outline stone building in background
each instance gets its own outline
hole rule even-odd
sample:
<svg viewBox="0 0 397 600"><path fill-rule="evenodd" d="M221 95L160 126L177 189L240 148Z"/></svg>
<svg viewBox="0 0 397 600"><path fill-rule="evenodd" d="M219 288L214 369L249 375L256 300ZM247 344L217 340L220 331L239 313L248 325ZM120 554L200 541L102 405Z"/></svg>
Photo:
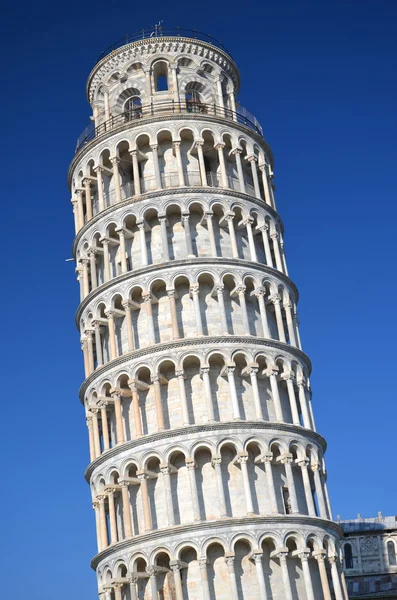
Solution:
<svg viewBox="0 0 397 600"><path fill-rule="evenodd" d="M230 53L210 36L178 30L169 33L157 28L116 44L102 55L88 78L87 95L93 114L92 128L81 137L69 171L76 235L74 246L81 299L76 318L81 337L86 378L79 391L87 419L90 455L86 478L91 490L99 551L93 559L100 600L202 600L348 600L340 560L341 526L333 522L327 491L324 457L325 441L315 428L309 379L311 364L301 346L297 316L298 290L288 275L283 243L283 224L274 204L273 157L258 121L237 102L241 76Z"/></svg>
<svg viewBox="0 0 397 600"><path fill-rule="evenodd" d="M351 599L370 599L385 598L397 600L397 516L383 517L380 512L376 518L362 518L359 514L357 519L342 521L338 518L338 522L344 530L344 539L342 543L343 561L343 566L345 573L348 592Z"/></svg>

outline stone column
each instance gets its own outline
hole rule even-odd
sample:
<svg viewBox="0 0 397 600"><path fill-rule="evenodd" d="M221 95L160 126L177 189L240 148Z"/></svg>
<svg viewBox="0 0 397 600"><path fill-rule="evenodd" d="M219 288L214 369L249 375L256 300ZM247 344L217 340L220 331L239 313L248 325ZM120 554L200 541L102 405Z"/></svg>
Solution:
<svg viewBox="0 0 397 600"><path fill-rule="evenodd" d="M104 590L104 600L112 600L112 588L111 586L109 587L105 587Z"/></svg>
<svg viewBox="0 0 397 600"><path fill-rule="evenodd" d="M140 412L139 405L139 398L137 386L135 380L128 380L128 384L130 388L132 396L132 408L134 423L135 437L138 438L142 436L142 425Z"/></svg>
<svg viewBox="0 0 397 600"><path fill-rule="evenodd" d="M212 219L213 215L213 212L209 211L207 211L204 216L206 220L209 238L211 253L212 257L217 257L217 252L216 243L213 225Z"/></svg>
<svg viewBox="0 0 397 600"><path fill-rule="evenodd" d="M116 516L115 511L114 497L114 493L112 489L108 489L104 491L106 491L108 499L109 512L110 530L110 543L113 544L117 543L118 539L117 532Z"/></svg>
<svg viewBox="0 0 397 600"><path fill-rule="evenodd" d="M179 329L177 316L176 299L176 293L175 289L167 289L167 295L169 299L170 310L172 329L172 339L179 339L180 335L179 334Z"/></svg>
<svg viewBox="0 0 397 600"><path fill-rule="evenodd" d="M308 516L316 516L316 512L310 480L308 469L309 460L308 458L304 458L298 461L298 465L301 467L302 477L303 482L304 486L305 497L308 510Z"/></svg>
<svg viewBox="0 0 397 600"><path fill-rule="evenodd" d="M273 246L274 254L276 262L276 269L283 273L283 266L280 252L279 241L279 233L275 232L271 234L271 238L273 239Z"/></svg>
<svg viewBox="0 0 397 600"><path fill-rule="evenodd" d="M175 153L177 165L178 172L179 184L180 188L185 186L183 167L181 153L180 147L181 141L176 141L178 142L173 142L173 146Z"/></svg>
<svg viewBox="0 0 397 600"><path fill-rule="evenodd" d="M182 222L184 230L185 237L185 241L187 254L187 258L194 258L195 256L193 249L190 229L189 218L189 213L185 214L182 214Z"/></svg>
<svg viewBox="0 0 397 600"><path fill-rule="evenodd" d="M91 323L94 325L95 345L96 349L97 365L98 367L103 365L103 361L102 344L100 329L101 325L101 321L96 320Z"/></svg>
<svg viewBox="0 0 397 600"><path fill-rule="evenodd" d="M102 401L100 407L102 427L103 448L104 450L105 451L110 449L110 444L108 424L107 411L107 405L108 405L107 401Z"/></svg>
<svg viewBox="0 0 397 600"><path fill-rule="evenodd" d="M230 555L229 553L226 553L225 558L228 570L230 584L231 592L231 600L239 600L238 592L235 573L234 564L234 555Z"/></svg>
<svg viewBox="0 0 397 600"><path fill-rule="evenodd" d="M258 167L261 171L262 175L262 179L266 204L272 206L271 197L270 193L268 180L267 175L267 169L265 164L263 164Z"/></svg>
<svg viewBox="0 0 397 600"><path fill-rule="evenodd" d="M223 295L224 285L220 284L215 287L217 295L217 299L219 308L221 327L222 333L224 335L228 335L227 319Z"/></svg>
<svg viewBox="0 0 397 600"><path fill-rule="evenodd" d="M161 391L159 377L155 375L152 379L152 383L154 387L155 402L158 431L161 431L165 429L163 411L161 397Z"/></svg>
<svg viewBox="0 0 397 600"><path fill-rule="evenodd" d="M157 580L156 575L156 570L154 567L150 567L149 570L150 579L151 587L151 600L158 600Z"/></svg>
<svg viewBox="0 0 397 600"><path fill-rule="evenodd" d="M216 79L217 93L219 106L221 110L220 111L221 115L224 116L224 103L223 94L222 83L222 79L223 78L219 77Z"/></svg>
<svg viewBox="0 0 397 600"><path fill-rule="evenodd" d="M266 338L271 338L271 337L265 301L266 291L264 288L257 288L254 292L258 302L259 309L261 320L263 335Z"/></svg>
<svg viewBox="0 0 397 600"><path fill-rule="evenodd" d="M203 336L203 329L201 315L199 295L199 284L195 283L190 286L190 292L192 296L193 300L195 315L196 320L197 336Z"/></svg>
<svg viewBox="0 0 397 600"><path fill-rule="evenodd" d="M122 201L121 194L120 177L119 170L120 158L116 157L111 157L110 160L113 166L113 180L114 184L115 196L116 203L118 203Z"/></svg>
<svg viewBox="0 0 397 600"><path fill-rule="evenodd" d="M185 384L184 373L183 369L175 372L175 374L178 380L179 389L179 393L181 405L182 421L183 425L186 425L190 424L186 395Z"/></svg>
<svg viewBox="0 0 397 600"><path fill-rule="evenodd" d="M283 373L281 377L285 382L286 380L288 394L292 417L292 421L294 425L300 426L300 422L299 413L296 400L294 385L295 374L291 371L292 372Z"/></svg>
<svg viewBox="0 0 397 600"><path fill-rule="evenodd" d="M115 600L122 600L122 592L123 584L121 583L115 583L114 586Z"/></svg>
<svg viewBox="0 0 397 600"><path fill-rule="evenodd" d="M234 225L234 213L230 212L227 212L224 217L227 222L230 237L232 252L232 257L235 258L239 258L238 254L238 250L235 232Z"/></svg>
<svg viewBox="0 0 397 600"><path fill-rule="evenodd" d="M139 229L140 240L141 260L141 266L147 266L148 264L148 257L146 243L145 225L144 221L142 221L137 223L137 225Z"/></svg>
<svg viewBox="0 0 397 600"><path fill-rule="evenodd" d="M96 269L96 252L94 248L89 248L88 253L90 268L91 282L92 290L96 289L98 286L97 274Z"/></svg>
<svg viewBox="0 0 397 600"><path fill-rule="evenodd" d="M164 463L165 464L160 464L160 470L162 474L163 478L164 493L165 501L165 505L167 510L168 526L175 526L175 520L172 495L170 475L170 470L168 464Z"/></svg>
<svg viewBox="0 0 397 600"><path fill-rule="evenodd" d="M99 433L98 418L98 412L99 412L97 408L91 408L90 411L92 416L93 436L95 452L95 458L99 457L101 454L101 449Z"/></svg>
<svg viewBox="0 0 397 600"><path fill-rule="evenodd" d="M144 301L146 312L147 321L147 325L149 337L149 345L155 345L155 334L153 317L152 308L152 303L151 292L141 294Z"/></svg>
<svg viewBox="0 0 397 600"><path fill-rule="evenodd" d="M92 205L91 188L91 181L89 178L85 178L82 183L83 183L85 191L86 205L87 222L92 219L93 215Z"/></svg>
<svg viewBox="0 0 397 600"><path fill-rule="evenodd" d="M89 374L93 373L95 369L94 364L93 340L93 332L91 331L86 331L85 333L87 340L87 348L88 360Z"/></svg>
<svg viewBox="0 0 397 600"><path fill-rule="evenodd" d="M99 514L100 532L101 546L101 550L103 550L109 546L108 536L106 519L105 506L105 496L100 494L97 498L99 502Z"/></svg>
<svg viewBox="0 0 397 600"><path fill-rule="evenodd" d="M269 267L274 268L273 258L272 256L268 234L269 226L266 224L262 224L257 228L261 231L265 254L266 265Z"/></svg>
<svg viewBox="0 0 397 600"><path fill-rule="evenodd" d="M109 281L110 281L111 277L110 262L109 253L109 243L107 239L102 239L103 250L104 264L104 281L105 283Z"/></svg>
<svg viewBox="0 0 397 600"><path fill-rule="evenodd" d="M148 489L147 483L148 475L142 471L138 471L137 476L140 482L141 495L142 499L143 510L144 518L144 525L145 531L152 531L152 522L151 517L149 500Z"/></svg>
<svg viewBox="0 0 397 600"><path fill-rule="evenodd" d="M128 270L126 254L125 231L121 228L116 230L116 232L119 236L119 248L120 252L121 272L122 274L126 273Z"/></svg>
<svg viewBox="0 0 397 600"><path fill-rule="evenodd" d="M245 330L245 335L250 335L249 322L245 296L246 288L245 286L238 286L236 289L236 293L238 294L239 302L242 314L242 318L244 330Z"/></svg>
<svg viewBox="0 0 397 600"><path fill-rule="evenodd" d="M204 367L200 369L200 373L202 377L203 381L205 401L206 405L207 414L207 418L208 422L213 422L215 421L214 417L214 413L212 399L211 387L209 375L209 367Z"/></svg>
<svg viewBox="0 0 397 600"><path fill-rule="evenodd" d="M251 165L252 174L255 192L255 196L261 200L261 196L259 184L257 169L257 158L254 156L250 156L248 159Z"/></svg>
<svg viewBox="0 0 397 600"><path fill-rule="evenodd" d="M181 568L178 562L179 561L170 561L170 565L173 575L174 584L175 588L175 600L184 600L180 570Z"/></svg>
<svg viewBox="0 0 397 600"><path fill-rule="evenodd" d="M77 235L80 228L80 226L78 214L77 201L75 198L71 198L71 201L73 209L74 223L75 231L75 235Z"/></svg>
<svg viewBox="0 0 397 600"><path fill-rule="evenodd" d="M248 516L253 516L254 512L249 478L247 465L248 457L248 453L244 452L240 452L237 459L241 469L244 489L245 497L246 501L247 513Z"/></svg>
<svg viewBox="0 0 397 600"><path fill-rule="evenodd" d="M123 422L121 401L122 395L122 390L111 390L111 396L113 400L114 404L116 425L116 431L117 445L125 442Z"/></svg>
<svg viewBox="0 0 397 600"><path fill-rule="evenodd" d="M315 559L317 560L319 571L320 576L323 595L324 600L331 600L331 595L327 572L325 563L326 551L324 550L320 550L314 554Z"/></svg>
<svg viewBox="0 0 397 600"><path fill-rule="evenodd" d="M321 479L320 474L320 470L321 468L319 464L315 464L311 467L314 475L314 479L316 494L318 502L320 514L320 517L327 520L328 516Z"/></svg>
<svg viewBox="0 0 397 600"><path fill-rule="evenodd" d="M292 462L293 458L292 455L287 453L282 456L281 459L282 464L284 464L289 493L290 496L292 513L299 513L299 509L297 500L295 484L292 468Z"/></svg>
<svg viewBox="0 0 397 600"><path fill-rule="evenodd" d="M186 458L186 464L188 472L189 480L190 493L192 502L194 521L200 521L199 501L198 496L196 480L195 475L195 463L194 459Z"/></svg>
<svg viewBox="0 0 397 600"><path fill-rule="evenodd" d="M299 393L299 400L302 413L303 423L305 428L311 429L311 423L307 400L305 389L306 385L305 380L302 378L297 381Z"/></svg>
<svg viewBox="0 0 397 600"><path fill-rule="evenodd" d="M115 315L115 310L106 310L105 314L108 320L109 341L110 351L110 356L111 360L117 359L118 355L116 341L115 325L114 321Z"/></svg>
<svg viewBox="0 0 397 600"><path fill-rule="evenodd" d="M131 512L129 492L129 482L123 479L119 479L119 483L121 487L122 502L123 510L123 521L124 525L125 537L128 538L132 537L133 533Z"/></svg>
<svg viewBox="0 0 397 600"><path fill-rule="evenodd" d="M78 189L80 190L76 190L77 202L77 209L78 219L80 227L80 229L84 226L85 222L83 204L82 196L83 192L83 190Z"/></svg>
<svg viewBox="0 0 397 600"><path fill-rule="evenodd" d="M206 556L203 556L199 558L199 564L201 579L201 583L203 598L203 600L211 600L210 597L210 593L208 579L207 567L208 561Z"/></svg>
<svg viewBox="0 0 397 600"><path fill-rule="evenodd" d="M245 183L241 159L242 150L240 149L235 149L233 152L235 158L237 170L239 182L240 190L242 193L246 193Z"/></svg>
<svg viewBox="0 0 397 600"><path fill-rule="evenodd" d="M301 561L305 586L306 594L306 600L315 600L309 565L308 558L310 553L309 551L305 551L298 554Z"/></svg>
<svg viewBox="0 0 397 600"><path fill-rule="evenodd" d="M92 504L95 515L96 534L97 538L97 549L100 553L103 548L102 547L101 535L100 526L99 503L100 502L96 501L95 500Z"/></svg>
<svg viewBox="0 0 397 600"><path fill-rule="evenodd" d="M252 556L254 560L256 572L258 583L259 591L261 600L267 600L268 598L266 586L263 569L262 560L262 552L254 552Z"/></svg>
<svg viewBox="0 0 397 600"><path fill-rule="evenodd" d="M127 333L128 351L133 351L135 348L133 330L132 317L131 313L132 309L132 302L128 299L122 301L122 305L124 309L125 313L126 325Z"/></svg>
<svg viewBox="0 0 397 600"><path fill-rule="evenodd" d="M86 336L85 336L81 338L81 347L83 354L84 365L84 369L85 377L87 378L90 374L89 370L88 353L88 344Z"/></svg>
<svg viewBox="0 0 397 600"><path fill-rule="evenodd" d="M98 200L98 204L99 212L103 210L104 210L105 206L104 194L103 183L103 179L102 175L103 171L103 167L99 166L98 166L93 170L96 172L97 176L97 184Z"/></svg>
<svg viewBox="0 0 397 600"><path fill-rule="evenodd" d="M285 600L293 600L290 580L287 562L288 551L283 552L279 552L278 556L279 558L282 574L283 583L284 589L284 596Z"/></svg>
<svg viewBox="0 0 397 600"><path fill-rule="evenodd" d="M104 99L105 119L107 127L108 127L109 124L107 123L110 119L111 117L110 113L109 98L109 92L107 88L105 88L103 89Z"/></svg>
<svg viewBox="0 0 397 600"><path fill-rule="evenodd" d="M228 380L231 399L233 410L233 420L241 420L240 410L239 407L236 388L234 376L235 366L227 366L226 371Z"/></svg>
<svg viewBox="0 0 397 600"><path fill-rule="evenodd" d="M251 261L258 263L256 262L258 262L253 233L252 228L253 219L252 218L248 218L243 220L243 223L246 227L247 235L249 244Z"/></svg>
<svg viewBox="0 0 397 600"><path fill-rule="evenodd" d="M156 188L158 189L162 189L162 185L160 172L158 156L158 144L154 144L149 146L151 147L152 153L154 169L156 184Z"/></svg>
<svg viewBox="0 0 397 600"><path fill-rule="evenodd" d="M297 344L294 327L292 315L291 310L292 305L290 301L288 300L282 303L285 311L286 317L287 325L289 340L291 345L297 346Z"/></svg>
<svg viewBox="0 0 397 600"><path fill-rule="evenodd" d="M226 189L229 187L224 154L223 148L224 150L225 145L224 143L220 143L215 146L215 148L218 152L218 157L220 168L222 184L222 187Z"/></svg>
<svg viewBox="0 0 397 600"><path fill-rule="evenodd" d="M96 457L96 453L94 445L93 426L93 422L92 415L88 414L86 418L86 424L88 429L89 439L89 448L90 462L92 462Z"/></svg>
<svg viewBox="0 0 397 600"><path fill-rule="evenodd" d="M132 577L129 579L130 591L130 600L138 600L137 595L137 589L138 577Z"/></svg>
<svg viewBox="0 0 397 600"><path fill-rule="evenodd" d="M264 421L263 415L258 385L257 376L258 368L254 367L249 367L248 372L249 372L252 389L255 408L256 416L257 421Z"/></svg>
<svg viewBox="0 0 397 600"><path fill-rule="evenodd" d="M169 261L170 259L168 246L167 227L167 220L166 216L159 216L160 227L162 244L163 255L164 261Z"/></svg>
<svg viewBox="0 0 397 600"><path fill-rule="evenodd" d="M212 465L215 472L215 476L217 491L219 509L220 517L222 518L228 516L227 513L225 498L222 475L221 464L222 460L220 455L212 455Z"/></svg>
<svg viewBox="0 0 397 600"><path fill-rule="evenodd" d="M328 559L331 565L331 573L334 591L335 596L335 600L344 600L340 579L337 564L337 556L330 556Z"/></svg>
<svg viewBox="0 0 397 600"><path fill-rule="evenodd" d="M89 289L88 265L89 262L88 259L82 259L81 261L82 267L83 287L83 298L86 298L88 295L90 290Z"/></svg>
<svg viewBox="0 0 397 600"><path fill-rule="evenodd" d="M141 194L141 189L139 172L138 155L138 151L133 149L130 153L132 157L133 172L133 176L134 190L136 196L142 195Z"/></svg>
<svg viewBox="0 0 397 600"><path fill-rule="evenodd" d="M274 306L277 325L279 341L286 343L286 339L285 335L283 319L281 309L281 296L278 294L274 294L269 297Z"/></svg>
<svg viewBox="0 0 397 600"><path fill-rule="evenodd" d="M282 411L281 402L279 394L278 384L277 377L279 372L275 369L271 369L268 374L270 380L272 396L273 401L275 410L276 420L279 422L284 422Z"/></svg>
<svg viewBox="0 0 397 600"><path fill-rule="evenodd" d="M264 463L266 472L269 495L271 510L271 514L279 514L279 512L276 495L272 466L273 457L273 453L267 453L262 458L262 462Z"/></svg>
<svg viewBox="0 0 397 600"><path fill-rule="evenodd" d="M203 151L203 143L202 141L198 141L197 140L196 145L198 156L199 165L200 173L201 183L203 187L208 187L208 185L205 167Z"/></svg>

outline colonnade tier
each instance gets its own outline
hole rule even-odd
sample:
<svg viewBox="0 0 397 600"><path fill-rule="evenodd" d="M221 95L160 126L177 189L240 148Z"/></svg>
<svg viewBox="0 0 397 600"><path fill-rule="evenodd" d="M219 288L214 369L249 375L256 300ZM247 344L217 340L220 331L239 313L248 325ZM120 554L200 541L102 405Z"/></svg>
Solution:
<svg viewBox="0 0 397 600"><path fill-rule="evenodd" d="M163 120L156 126L141 126L128 131L112 135L109 139L99 142L72 167L70 181L76 233L109 206L116 206L126 198L138 199L148 193L163 190L177 190L197 187L210 191L214 189L236 191L256 198L275 210L273 172L260 137L248 131L240 130L233 125L227 132L219 125L195 122L189 123L189 115L182 123L169 121L165 129Z"/></svg>
<svg viewBox="0 0 397 600"><path fill-rule="evenodd" d="M251 261L288 276L282 235L278 224L272 216L249 202L233 202L227 211L225 198L212 199L209 210L201 202L194 198L184 204L170 199L162 216L158 206L153 206L153 202L147 203L144 211L138 207L120 210L110 216L99 226L94 226L80 238L76 253L77 271L82 301L92 291L122 274L134 272L152 265L166 265L180 259L187 259L194 262L198 259L217 259ZM141 221L138 212L143 212Z"/></svg>
<svg viewBox="0 0 397 600"><path fill-rule="evenodd" d="M153 447L154 438L136 441L132 447L120 446L108 456L104 455L91 466L88 473L96 515L98 550L102 551L112 544L162 528L171 528L189 523L215 521L220 519L280 515L303 515L325 519L332 518L327 492L325 467L323 458L324 444L322 439L315 434L308 436L291 428L283 430L270 426L266 428L253 424L248 430L235 423L228 431L217 427L175 432L172 437L158 436Z"/></svg>
<svg viewBox="0 0 397 600"><path fill-rule="evenodd" d="M250 600L257 597L266 600L293 600L297 598L309 598L313 600L347 600L346 589L338 546L339 528L329 522L293 516L279 518L268 518L225 520L219 522L216 530L199 522L169 533L164 540L164 532L154 532L144 539L140 536L112 547L112 552L103 551L93 560L93 566L97 569L101 600L137 600L143 598L151 600L160 597L184 600L188 589L189 599L198 600L216 598L222 600Z"/></svg>

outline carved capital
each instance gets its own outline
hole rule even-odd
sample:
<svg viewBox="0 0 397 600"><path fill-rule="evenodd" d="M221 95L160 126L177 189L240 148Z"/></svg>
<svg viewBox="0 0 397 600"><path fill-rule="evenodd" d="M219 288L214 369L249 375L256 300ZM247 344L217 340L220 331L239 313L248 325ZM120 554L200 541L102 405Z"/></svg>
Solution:
<svg viewBox="0 0 397 600"><path fill-rule="evenodd" d="M278 294L273 294L269 296L269 300L275 305L277 304L278 306L281 302L281 296Z"/></svg>

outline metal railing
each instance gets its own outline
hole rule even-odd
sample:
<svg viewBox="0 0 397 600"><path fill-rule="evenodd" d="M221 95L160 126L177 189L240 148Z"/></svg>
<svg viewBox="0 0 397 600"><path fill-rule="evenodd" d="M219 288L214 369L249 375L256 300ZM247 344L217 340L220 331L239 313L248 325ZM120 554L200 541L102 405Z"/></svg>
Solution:
<svg viewBox="0 0 397 600"><path fill-rule="evenodd" d="M178 172L161 174L161 181L162 189L173 189L181 187ZM201 175L199 171L183 171L184 182L186 187L202 187ZM144 177L140 179L141 193L147 193L158 189L155 177ZM135 187L133 181L129 181L120 186L121 192L121 200L124 200L135 195ZM217 188L224 188L220 176L212 172L206 172L207 186ZM104 204L106 208L116 203L116 196L114 190L104 191ZM241 191L238 178L228 175L227 174L228 188L235 191ZM96 189L92 195L93 216L99 214L99 201ZM247 194L255 196L255 190L253 186L245 181L245 189Z"/></svg>
<svg viewBox="0 0 397 600"><path fill-rule="evenodd" d="M94 123L89 125L78 138L75 153L79 152L88 142L108 132L129 122L135 122L143 119L161 115L190 114L199 114L215 116L233 121L246 126L263 136L263 131L261 126L257 120L251 113L241 106L238 107L236 112L215 104L210 104L186 102L164 101L165 102L154 103L136 108L111 117L111 118L95 127Z"/></svg>
<svg viewBox="0 0 397 600"><path fill-rule="evenodd" d="M97 60L97 63L113 51L125 45L144 39L148 39L170 37L184 37L206 42L220 49L232 58L231 54L222 43L210 35L196 30L185 29L177 27L172 29L165 29L156 25L154 28L144 29L138 32L131 34L127 34L102 51Z"/></svg>

